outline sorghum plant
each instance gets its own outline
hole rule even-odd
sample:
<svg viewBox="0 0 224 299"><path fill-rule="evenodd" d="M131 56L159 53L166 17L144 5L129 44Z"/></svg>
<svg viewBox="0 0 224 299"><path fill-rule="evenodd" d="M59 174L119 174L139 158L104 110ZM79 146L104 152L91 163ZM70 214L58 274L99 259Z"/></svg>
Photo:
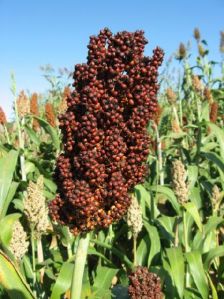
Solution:
<svg viewBox="0 0 224 299"><path fill-rule="evenodd" d="M74 75L74 91L67 98L67 110L59 119L63 136L64 152L58 157L55 178L58 188L58 196L50 203L50 210L53 220L68 226L74 235L87 232L94 229L105 228L114 222L120 220L126 213L132 199L129 194L135 185L143 181L147 171L146 166L150 139L147 132L147 124L157 109L157 92L159 86L157 82L158 70L163 58L163 51L159 48L155 49L152 58L144 56L144 47L147 42L142 31L132 33L125 31L114 35L106 28L100 31L99 36L90 36L89 50L86 64L76 64ZM82 273L83 273L88 246L88 235L81 239L77 251L71 293L71 297L78 299L81 295Z"/></svg>

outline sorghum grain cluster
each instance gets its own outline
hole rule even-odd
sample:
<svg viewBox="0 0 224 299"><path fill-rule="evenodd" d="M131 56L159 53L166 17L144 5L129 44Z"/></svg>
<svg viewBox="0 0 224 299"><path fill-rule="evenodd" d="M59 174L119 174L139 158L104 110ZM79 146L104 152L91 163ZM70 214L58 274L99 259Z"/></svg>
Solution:
<svg viewBox="0 0 224 299"><path fill-rule="evenodd" d="M31 114L33 114L35 116L39 116L38 100L38 96L37 93L33 93L31 97L30 104L30 110ZM36 131L38 131L40 127L38 120L34 118L33 121L33 129Z"/></svg>
<svg viewBox="0 0 224 299"><path fill-rule="evenodd" d="M146 162L150 140L148 136L146 127L156 110L157 106L157 92L159 87L157 82L158 70L163 58L163 51L159 48L154 49L152 58L144 56L144 47L147 42L142 31L132 33L124 31L113 35L108 28L100 31L99 36L90 36L89 50L86 64L76 64L74 74L74 85L75 89L67 99L67 111L59 117L61 131L63 136L64 152L58 157L55 177L58 187L58 196L50 203L50 211L53 219L64 225L68 225L74 234L91 230L97 228L108 227L112 222L120 219L126 212L130 204L131 199L128 193L135 185L143 180L146 173Z"/></svg>
<svg viewBox="0 0 224 299"><path fill-rule="evenodd" d="M7 122L5 113L3 109L2 108L1 106L0 108L0 123L1 125L5 125L6 123Z"/></svg>
<svg viewBox="0 0 224 299"><path fill-rule="evenodd" d="M138 266L135 271L129 276L130 284L128 290L131 299L162 299L163 296L161 290L161 286L160 279L156 274L149 272L147 268L146 267Z"/></svg>
<svg viewBox="0 0 224 299"><path fill-rule="evenodd" d="M53 127L57 126L56 125L55 115L53 106L52 104L48 102L48 103L45 104L45 116L49 124Z"/></svg>

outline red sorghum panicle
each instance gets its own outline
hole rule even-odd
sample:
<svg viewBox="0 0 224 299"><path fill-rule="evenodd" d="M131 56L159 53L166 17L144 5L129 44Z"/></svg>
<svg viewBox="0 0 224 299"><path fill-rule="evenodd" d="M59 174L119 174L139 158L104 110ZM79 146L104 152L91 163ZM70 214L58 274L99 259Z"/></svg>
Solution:
<svg viewBox="0 0 224 299"><path fill-rule="evenodd" d="M38 100L38 96L37 93L33 93L31 97L30 104L30 110L31 114L33 114L35 116L39 116ZM40 127L39 122L34 117L33 122L33 127L36 132Z"/></svg>
<svg viewBox="0 0 224 299"><path fill-rule="evenodd" d="M174 92L172 88L167 88L166 91L166 95L167 99L170 104L175 104L177 97L176 93Z"/></svg>
<svg viewBox="0 0 224 299"><path fill-rule="evenodd" d="M5 125L6 123L7 122L5 113L3 109L2 108L1 106L0 108L0 123L1 125Z"/></svg>
<svg viewBox="0 0 224 299"><path fill-rule="evenodd" d="M197 75L192 75L192 85L195 91L199 93L203 91L203 85L200 79Z"/></svg>
<svg viewBox="0 0 224 299"><path fill-rule="evenodd" d="M210 106L210 121L214 123L217 121L218 114L218 110L219 106L217 102L215 101L211 103Z"/></svg>
<svg viewBox="0 0 224 299"><path fill-rule="evenodd" d="M156 111L155 111L153 119L157 126L158 126L160 121L163 110L163 108L158 102L157 106Z"/></svg>
<svg viewBox="0 0 224 299"><path fill-rule="evenodd" d="M64 151L58 158L55 174L55 179L58 186L58 196L50 203L50 211L53 219L64 225L68 225L73 233L76 234L98 228L108 227L112 222L120 220L127 211L130 204L130 197L128 193L138 183L142 182L146 173L146 160L148 155L150 140L148 136L146 127L157 107L157 93L159 86L157 82L158 70L163 58L163 51L159 48L155 48L152 58L144 56L144 47L147 42L142 31L132 33L125 31L112 35L108 28L100 31L99 36L90 36L89 50L86 64L76 64L74 75L74 84L75 89L67 98L67 110L59 119L63 137Z"/></svg>
<svg viewBox="0 0 224 299"><path fill-rule="evenodd" d="M54 110L53 105L50 103L46 103L45 106L45 115L46 119L51 126L54 127L56 126L56 122Z"/></svg>
<svg viewBox="0 0 224 299"><path fill-rule="evenodd" d="M129 295L131 299L162 299L163 295L161 291L161 285L160 278L154 273L150 273L146 267L138 266L135 271L129 277L129 281L130 281L128 289Z"/></svg>
<svg viewBox="0 0 224 299"><path fill-rule="evenodd" d="M17 109L19 117L23 118L24 117L28 114L30 113L30 102L27 96L23 90L19 93L19 95L16 101Z"/></svg>
<svg viewBox="0 0 224 299"><path fill-rule="evenodd" d="M64 89L62 96L62 98L59 104L58 109L59 114L61 114L65 112L67 108L67 98L70 97L71 93L71 91L69 87L67 85Z"/></svg>
<svg viewBox="0 0 224 299"><path fill-rule="evenodd" d="M210 105L213 101L213 98L211 90L207 87L205 87L203 92L204 98L205 100L209 102Z"/></svg>

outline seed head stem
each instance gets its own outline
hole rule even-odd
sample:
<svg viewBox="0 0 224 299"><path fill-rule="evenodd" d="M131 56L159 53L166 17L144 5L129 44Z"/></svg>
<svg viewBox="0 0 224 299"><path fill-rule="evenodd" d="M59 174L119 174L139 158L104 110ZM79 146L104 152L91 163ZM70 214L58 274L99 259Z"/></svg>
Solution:
<svg viewBox="0 0 224 299"><path fill-rule="evenodd" d="M89 233L85 236L80 238L77 250L75 257L75 262L72 279L71 290L71 295L70 299L81 299L82 283L85 266L87 254L90 239L90 235Z"/></svg>

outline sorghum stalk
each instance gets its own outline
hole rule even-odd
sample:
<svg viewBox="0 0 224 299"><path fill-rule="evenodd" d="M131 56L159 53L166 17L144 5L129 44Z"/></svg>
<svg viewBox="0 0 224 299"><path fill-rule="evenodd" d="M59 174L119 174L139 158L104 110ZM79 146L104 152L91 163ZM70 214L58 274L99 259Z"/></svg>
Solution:
<svg viewBox="0 0 224 299"><path fill-rule="evenodd" d="M160 185L164 185L164 174L163 167L162 150L161 140L160 137L158 127L156 123L154 123L154 127L156 134L157 151L158 159L158 171L159 175Z"/></svg>
<svg viewBox="0 0 224 299"><path fill-rule="evenodd" d="M31 242L32 258L32 262L33 278L33 286L35 286L36 280L36 262L35 247L36 249L35 243L34 230L31 226Z"/></svg>
<svg viewBox="0 0 224 299"><path fill-rule="evenodd" d="M8 144L12 144L11 143L8 132L6 125L4 125L4 129L6 138Z"/></svg>
<svg viewBox="0 0 224 299"><path fill-rule="evenodd" d="M87 254L90 238L90 233L87 233L85 236L80 238L77 250L75 256L75 262L72 279L71 292L71 299L79 299L81 298L82 284L83 277L85 266Z"/></svg>
<svg viewBox="0 0 224 299"><path fill-rule="evenodd" d="M38 238L37 243L37 256L38 262L39 264L43 262L44 262L43 248L41 238L42 237ZM40 279L41 283L43 283L44 269L44 267L40 269Z"/></svg>
<svg viewBox="0 0 224 299"><path fill-rule="evenodd" d="M18 111L16 95L16 85L15 80L13 74L12 75L12 86L11 90L13 94L14 98L14 105L15 111L16 123L18 132L19 146L21 151L25 150L24 149L24 142L22 134L22 130L20 122L20 117L19 119ZM23 153L20 153L20 163L22 179L24 181L26 181L25 162L25 158Z"/></svg>

